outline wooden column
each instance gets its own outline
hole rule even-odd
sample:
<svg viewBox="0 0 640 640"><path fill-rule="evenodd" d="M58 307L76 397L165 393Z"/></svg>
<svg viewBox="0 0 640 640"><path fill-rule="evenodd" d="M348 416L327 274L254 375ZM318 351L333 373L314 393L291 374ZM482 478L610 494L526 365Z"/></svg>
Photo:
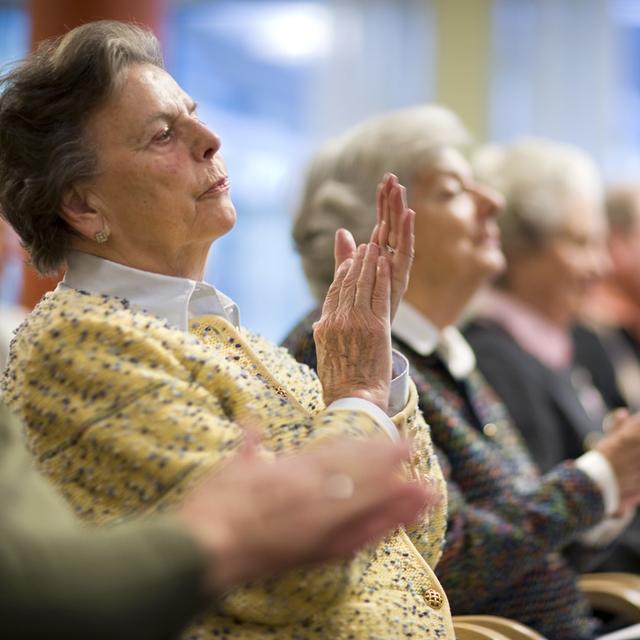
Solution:
<svg viewBox="0 0 640 640"><path fill-rule="evenodd" d="M58 36L75 27L94 20L105 19L132 21L150 28L162 39L163 23L167 9L167 0L30 0L29 7L31 26L31 41L33 49L42 39ZM63 273L53 277L42 277L31 267L25 264L23 271L23 282L20 303L30 310L44 293L55 288Z"/></svg>
<svg viewBox="0 0 640 640"><path fill-rule="evenodd" d="M485 141L488 129L491 62L491 18L494 0L434 0L437 29L436 94L436 101L451 109L458 114L477 140Z"/></svg>

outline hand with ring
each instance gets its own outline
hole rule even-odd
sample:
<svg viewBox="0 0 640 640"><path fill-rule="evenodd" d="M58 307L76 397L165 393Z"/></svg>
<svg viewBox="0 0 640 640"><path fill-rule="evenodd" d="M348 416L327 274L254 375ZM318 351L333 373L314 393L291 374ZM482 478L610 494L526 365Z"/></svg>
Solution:
<svg viewBox="0 0 640 640"><path fill-rule="evenodd" d="M321 318L314 324L314 335L317 357L317 371L322 387L324 401L327 406L337 399L346 397L359 398L369 401L386 411L388 403L391 378L391 336L390 313L391 285L390 264L376 243L359 246L353 258L346 258L338 268L323 305Z"/></svg>
<svg viewBox="0 0 640 640"><path fill-rule="evenodd" d="M389 261L391 274L391 321L395 316L398 306L407 288L414 252L414 226L415 212L408 208L406 201L406 191L395 175L388 173L378 185L376 202L377 210L377 222L372 233L370 241L378 244ZM339 229L336 234L335 247L335 258L336 270L345 259L355 257L356 245L351 234L344 229Z"/></svg>

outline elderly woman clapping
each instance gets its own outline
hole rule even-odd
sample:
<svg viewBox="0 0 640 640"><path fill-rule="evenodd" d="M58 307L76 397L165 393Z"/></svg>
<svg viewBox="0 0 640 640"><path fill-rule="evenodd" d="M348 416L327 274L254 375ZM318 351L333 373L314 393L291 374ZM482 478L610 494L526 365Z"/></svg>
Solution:
<svg viewBox="0 0 640 640"><path fill-rule="evenodd" d="M341 433L363 438L380 432L395 439L417 421L415 388L401 375L391 391L390 313L406 285L411 258L412 218L397 180L389 175L380 188L379 226L373 237L394 251L382 252L374 242L355 248L346 231L337 237L338 267L316 330L321 363L318 379L278 348L239 327L237 305L201 279L211 243L234 227L235 215L218 137L198 119L195 103L164 70L156 38L135 26L101 21L76 28L59 41L47 43L4 78L0 106L0 205L42 272L67 264L65 281L39 304L17 334L3 385L4 396L27 424L29 443L41 468L87 521L100 523L169 506L207 470L221 464L241 444L247 427L260 432L262 455L273 456ZM402 528L348 562L301 570L229 593L188 635L199 638L356 638L453 637L447 601L426 560L436 563L444 528L443 500L407 534ZM334 499L354 501L369 488L340 473L326 487ZM407 473L440 477L427 435Z"/></svg>
<svg viewBox="0 0 640 640"><path fill-rule="evenodd" d="M410 284L393 323L394 344L409 360L419 399L448 482L449 508L445 548L437 570L456 613L488 613L516 618L555 640L585 640L594 638L596 622L582 596L566 550L574 544L572 557L594 558L594 549L583 541L600 521L610 525L619 501L605 503L608 489L598 472L609 463L625 497L638 502L640 438L637 418L625 423L620 432L611 434L589 458L559 464L542 476L528 454L505 407L476 366L475 353L455 326L474 294L504 268L497 220L503 201L499 193L480 182L462 153L468 135L456 115L441 107L428 105L383 114L364 122L326 145L313 159L293 231L310 285L320 300L333 275L326 265L331 257L333 232L342 225L354 229L357 241L365 241L376 212L371 187L380 171L393 171L407 184L409 205L415 210L415 253ZM314 365L315 353L311 328L319 310L300 322L285 343L300 360Z"/></svg>

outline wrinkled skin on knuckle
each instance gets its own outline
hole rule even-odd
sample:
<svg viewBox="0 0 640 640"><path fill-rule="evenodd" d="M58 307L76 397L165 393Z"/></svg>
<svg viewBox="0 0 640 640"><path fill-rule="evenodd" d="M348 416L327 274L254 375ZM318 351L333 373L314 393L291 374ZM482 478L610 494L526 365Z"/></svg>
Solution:
<svg viewBox="0 0 640 640"><path fill-rule="evenodd" d="M347 315L337 315L330 329L327 330L326 340L318 350L318 371L322 384L325 397L328 400L345 395L354 390L370 390L374 393L383 388L390 374L384 360L389 359L390 346L384 343L389 340L385 333L384 325L372 315L354 313Z"/></svg>
<svg viewBox="0 0 640 640"><path fill-rule="evenodd" d="M322 342L325 340L326 332L326 326L321 319L313 325L313 334L314 340L317 344Z"/></svg>
<svg viewBox="0 0 640 640"><path fill-rule="evenodd" d="M381 304L385 303L386 295L374 292L372 296L372 303L375 305Z"/></svg>

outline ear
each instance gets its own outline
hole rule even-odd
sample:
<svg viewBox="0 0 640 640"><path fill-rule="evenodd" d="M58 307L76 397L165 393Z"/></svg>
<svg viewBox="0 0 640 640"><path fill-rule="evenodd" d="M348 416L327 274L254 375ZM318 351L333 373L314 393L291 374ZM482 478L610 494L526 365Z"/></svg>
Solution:
<svg viewBox="0 0 640 640"><path fill-rule="evenodd" d="M90 240L94 240L96 233L100 231L108 231L108 226L102 215L92 203L92 199L89 193L76 186L72 186L67 190L62 199L60 215L78 234Z"/></svg>

